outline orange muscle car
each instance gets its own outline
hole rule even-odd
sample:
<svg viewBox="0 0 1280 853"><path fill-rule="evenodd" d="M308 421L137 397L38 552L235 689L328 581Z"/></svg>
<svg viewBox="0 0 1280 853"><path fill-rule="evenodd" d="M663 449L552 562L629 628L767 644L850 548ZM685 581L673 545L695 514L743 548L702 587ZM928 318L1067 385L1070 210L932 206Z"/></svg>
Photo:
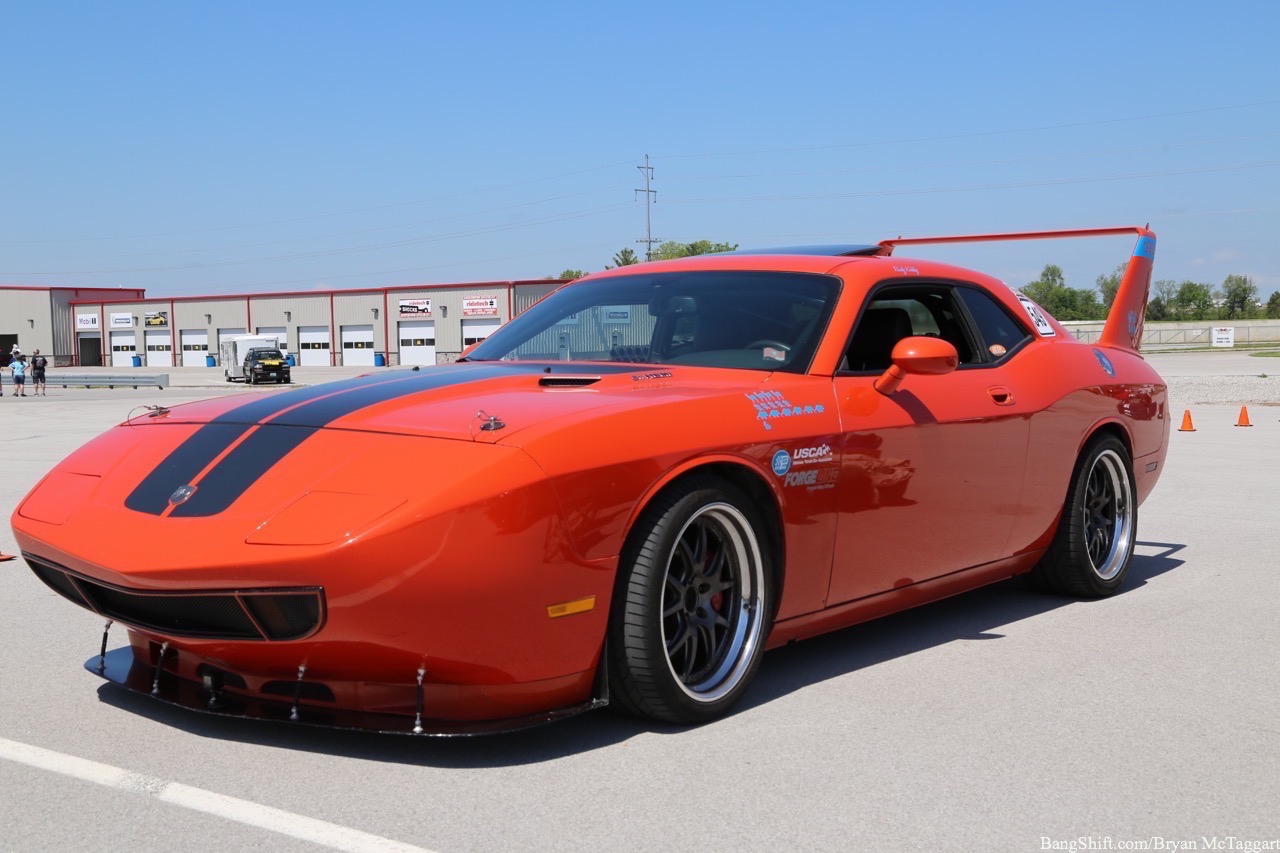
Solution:
<svg viewBox="0 0 1280 853"><path fill-rule="evenodd" d="M73 453L42 480L11 516L18 543L33 572L61 596L127 628L128 645L88 659L91 672L163 700L221 714L405 733L444 734L504 730L607 704L648 718L689 724L722 716L743 696L767 649L1022 573L1055 593L1104 597L1122 585L1134 549L1138 507L1161 475L1169 428L1165 384L1138 353L1156 240L1147 227L891 240L875 245L740 252L621 267L565 285L448 366L389 370L311 387L191 403L134 417ZM1136 234L1136 246L1099 342L1084 344L1031 300L989 276L941 263L895 257L894 249L911 243Z"/></svg>

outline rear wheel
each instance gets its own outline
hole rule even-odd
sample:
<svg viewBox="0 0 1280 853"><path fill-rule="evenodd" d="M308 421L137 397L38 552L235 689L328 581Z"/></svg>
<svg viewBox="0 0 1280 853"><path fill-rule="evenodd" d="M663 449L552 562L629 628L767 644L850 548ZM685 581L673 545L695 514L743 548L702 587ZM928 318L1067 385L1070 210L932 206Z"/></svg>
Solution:
<svg viewBox="0 0 1280 853"><path fill-rule="evenodd" d="M774 582L765 527L750 499L739 489L719 479L698 476L673 486L647 509L627 542L609 630L609 678L612 702L630 713L668 722L696 723L722 716L743 696L759 665L772 616Z"/></svg>
<svg viewBox="0 0 1280 853"><path fill-rule="evenodd" d="M1058 528L1049 549L1032 573L1032 580L1049 591L1084 597L1105 597L1118 590L1126 576L1136 540L1137 516L1136 492L1130 455L1124 444L1114 436L1102 435L1091 440L1077 461Z"/></svg>

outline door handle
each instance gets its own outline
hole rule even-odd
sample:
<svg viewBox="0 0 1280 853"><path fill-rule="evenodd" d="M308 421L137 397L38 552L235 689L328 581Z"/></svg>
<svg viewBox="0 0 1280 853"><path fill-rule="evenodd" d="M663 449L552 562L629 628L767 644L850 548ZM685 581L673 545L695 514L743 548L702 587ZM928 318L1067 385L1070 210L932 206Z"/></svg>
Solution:
<svg viewBox="0 0 1280 853"><path fill-rule="evenodd" d="M992 386L987 389L988 393L997 405L1006 406L1014 405L1014 399L1012 393L1006 388L1002 386Z"/></svg>

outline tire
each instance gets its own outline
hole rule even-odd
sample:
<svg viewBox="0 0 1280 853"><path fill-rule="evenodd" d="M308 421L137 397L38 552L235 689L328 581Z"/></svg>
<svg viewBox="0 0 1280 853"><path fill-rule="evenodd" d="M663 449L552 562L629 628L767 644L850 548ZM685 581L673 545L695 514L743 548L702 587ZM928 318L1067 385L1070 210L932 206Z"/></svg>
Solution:
<svg viewBox="0 0 1280 853"><path fill-rule="evenodd" d="M627 713L671 723L699 723L723 716L742 698L759 666L773 616L775 582L767 530L752 502L741 490L717 478L698 476L673 485L647 508L628 538L615 591L608 635L608 671L611 702Z"/></svg>
<svg viewBox="0 0 1280 853"><path fill-rule="evenodd" d="M249 385L254 385L258 384L257 375L251 372L246 375L246 383Z"/></svg>
<svg viewBox="0 0 1280 853"><path fill-rule="evenodd" d="M1114 594L1124 582L1134 550L1136 539L1138 505L1130 455L1124 444L1114 436L1100 435L1091 440L1077 461L1057 531L1043 558L1031 573L1032 583L1047 591L1081 597L1098 598Z"/></svg>

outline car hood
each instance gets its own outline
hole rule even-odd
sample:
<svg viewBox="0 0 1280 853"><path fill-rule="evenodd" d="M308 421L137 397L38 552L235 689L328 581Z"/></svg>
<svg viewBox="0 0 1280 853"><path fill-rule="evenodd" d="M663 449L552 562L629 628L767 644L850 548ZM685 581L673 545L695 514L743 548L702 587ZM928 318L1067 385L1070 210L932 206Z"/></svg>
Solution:
<svg viewBox="0 0 1280 853"><path fill-rule="evenodd" d="M203 424L230 430L248 426L285 426L305 430L332 429L519 445L518 435L531 428L549 428L577 421L589 415L652 405L658 398L669 402L741 392L745 386L767 381L769 374L687 367L558 363L467 363L423 369L388 370L351 379L269 395L238 396L190 404L132 421L132 425Z"/></svg>

